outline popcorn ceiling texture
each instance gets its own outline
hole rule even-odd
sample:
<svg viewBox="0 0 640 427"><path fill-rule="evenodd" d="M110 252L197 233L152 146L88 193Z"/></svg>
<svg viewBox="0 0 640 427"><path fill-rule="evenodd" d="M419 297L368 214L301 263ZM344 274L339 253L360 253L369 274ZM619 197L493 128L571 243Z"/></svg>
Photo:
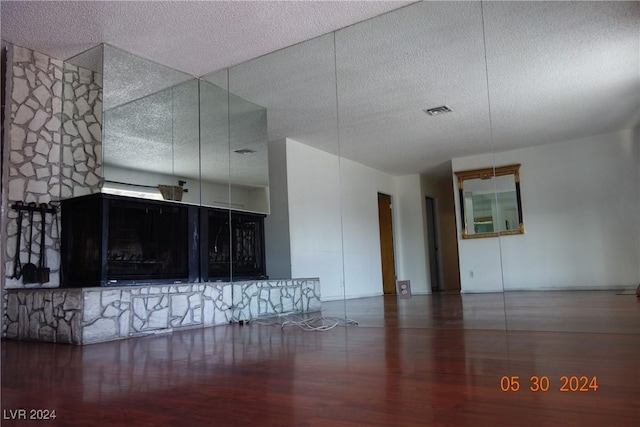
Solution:
<svg viewBox="0 0 640 427"><path fill-rule="evenodd" d="M105 41L138 55L195 76L200 76L304 41L406 5L408 1L341 1L309 2L289 1L283 2L267 1L239 2L235 1L145 2L120 1L44 2L16 2L2 1L2 34L8 41L41 51L58 58L69 58Z"/></svg>

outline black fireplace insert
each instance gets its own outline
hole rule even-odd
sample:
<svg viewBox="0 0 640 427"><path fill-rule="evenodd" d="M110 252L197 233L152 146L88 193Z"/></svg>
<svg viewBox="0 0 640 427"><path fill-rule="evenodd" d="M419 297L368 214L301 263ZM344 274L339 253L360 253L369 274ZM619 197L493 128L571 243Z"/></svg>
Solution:
<svg viewBox="0 0 640 427"><path fill-rule="evenodd" d="M190 282L266 278L264 258L264 215L237 212L228 210L195 206L172 202L140 199L99 193L65 200L61 202L62 228L62 286L67 287L112 286L158 283L186 283Z"/></svg>
<svg viewBox="0 0 640 427"><path fill-rule="evenodd" d="M203 281L214 280L236 280L263 279L267 277L265 272L264 235L264 215L237 212L203 208L201 215L201 228L202 232L201 249L201 273Z"/></svg>

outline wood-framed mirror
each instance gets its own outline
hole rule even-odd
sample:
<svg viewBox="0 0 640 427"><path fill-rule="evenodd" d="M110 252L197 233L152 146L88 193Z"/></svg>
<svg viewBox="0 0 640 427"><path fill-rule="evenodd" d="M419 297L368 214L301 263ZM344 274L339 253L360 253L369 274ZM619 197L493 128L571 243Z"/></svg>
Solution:
<svg viewBox="0 0 640 427"><path fill-rule="evenodd" d="M513 164L504 166L454 172L457 178L463 239L494 237L506 235L524 234L524 227L520 186L520 164Z"/></svg>

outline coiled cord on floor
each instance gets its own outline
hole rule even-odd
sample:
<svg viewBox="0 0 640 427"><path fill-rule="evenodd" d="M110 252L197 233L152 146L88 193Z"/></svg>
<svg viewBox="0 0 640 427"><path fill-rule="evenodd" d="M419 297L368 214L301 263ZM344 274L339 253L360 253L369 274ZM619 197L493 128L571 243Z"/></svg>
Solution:
<svg viewBox="0 0 640 427"><path fill-rule="evenodd" d="M269 326L279 326L283 329L288 326L296 326L305 331L321 332L330 330L338 326L358 326L357 322L351 319L346 318L328 317L313 317L307 318L297 315L288 315L278 317L276 322L273 318L269 319L260 319L252 320L251 323Z"/></svg>

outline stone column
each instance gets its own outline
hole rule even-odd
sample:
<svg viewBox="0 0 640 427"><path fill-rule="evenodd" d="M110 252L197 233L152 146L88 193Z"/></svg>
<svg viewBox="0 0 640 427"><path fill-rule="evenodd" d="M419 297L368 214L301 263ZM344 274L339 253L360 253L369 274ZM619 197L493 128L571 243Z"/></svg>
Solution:
<svg viewBox="0 0 640 427"><path fill-rule="evenodd" d="M64 81L62 119L62 172L60 194L62 199L100 192L103 183L102 174L102 75L81 67L64 63Z"/></svg>
<svg viewBox="0 0 640 427"><path fill-rule="evenodd" d="M16 201L46 203L59 199L61 124L63 62L19 46L9 46L7 50L7 101L4 154L5 187L3 193L3 227L6 233L5 249L2 255L5 274L3 286L7 288L24 286L20 279L12 279L14 259L18 245L17 238L17 212L10 208ZM50 283L28 285L36 287L54 287L59 285L58 267L59 263L58 228L53 222L53 216L47 215L45 227L47 234L45 240L47 265L52 268ZM34 217L32 260L37 262L41 227L40 217L37 212ZM27 260L29 251L26 232L28 224L26 212L23 216L23 228L20 257L24 264Z"/></svg>
<svg viewBox="0 0 640 427"><path fill-rule="evenodd" d="M2 305L6 308L7 299L3 289L29 287L58 287L60 283L59 267L60 263L59 224L54 224L53 215L47 215L45 225L45 249L47 265L51 270L50 282L24 285L21 279L12 278L16 251L20 247L20 258L23 265L28 260L27 238L28 215L24 214L21 243L17 241L18 228L17 223L18 213L10 207L19 200L25 203L54 203L61 199L100 191L102 183L102 75L83 68L71 65L26 48L10 45L7 48L6 101L3 153L2 226L5 248L0 254L3 270L2 285ZM34 216L32 262L38 263L42 222L37 212ZM7 329L3 317L3 335Z"/></svg>

